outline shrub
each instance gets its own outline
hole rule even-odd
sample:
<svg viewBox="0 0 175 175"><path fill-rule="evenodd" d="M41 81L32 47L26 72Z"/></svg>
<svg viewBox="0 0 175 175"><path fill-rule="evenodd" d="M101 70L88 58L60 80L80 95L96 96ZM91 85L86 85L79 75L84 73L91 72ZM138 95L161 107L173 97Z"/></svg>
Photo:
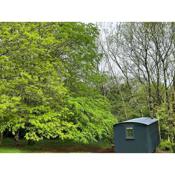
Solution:
<svg viewBox="0 0 175 175"><path fill-rule="evenodd" d="M174 152L174 148L175 144L167 140L165 140L161 141L161 142L158 149L159 149L160 152Z"/></svg>

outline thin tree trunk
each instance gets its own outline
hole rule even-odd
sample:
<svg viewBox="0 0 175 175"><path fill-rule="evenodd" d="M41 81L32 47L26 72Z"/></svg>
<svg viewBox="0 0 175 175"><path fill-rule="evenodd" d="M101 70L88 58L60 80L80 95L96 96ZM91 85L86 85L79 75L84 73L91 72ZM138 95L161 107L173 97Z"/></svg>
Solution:
<svg viewBox="0 0 175 175"><path fill-rule="evenodd" d="M157 100L157 105L160 105L161 104L161 100L160 89L160 72L159 67L157 62L156 65L157 72L156 75L157 73L156 87L156 95L157 99L156 102Z"/></svg>
<svg viewBox="0 0 175 175"><path fill-rule="evenodd" d="M128 119L127 111L126 110L126 106L123 95L119 86L119 84L115 76L115 74L113 70L112 66L109 59L106 60L108 60L108 64L110 68L115 81L116 84L117 82L117 85L120 96L121 97L124 110L125 118Z"/></svg>
<svg viewBox="0 0 175 175"><path fill-rule="evenodd" d="M151 89L151 85L149 81L148 83L148 104L150 116L153 117L153 113L152 102L152 98L151 93L152 93Z"/></svg>
<svg viewBox="0 0 175 175"><path fill-rule="evenodd" d="M165 66L165 62L163 61L162 60L163 72L164 85L165 89L165 99L167 111L168 117L167 122L168 120L168 125L171 129L173 127L172 122L172 114L170 110L170 103L168 90L167 81L166 70ZM168 140L172 142L172 136L171 138L172 134L169 128L168 133Z"/></svg>
<svg viewBox="0 0 175 175"><path fill-rule="evenodd" d="M145 66L144 64L146 70L148 83L148 101L149 113L152 118L154 116L153 107L152 96L151 83L151 79L150 72L148 66L147 54L147 50L145 47L145 52L146 54L144 59L145 63L144 62Z"/></svg>
<svg viewBox="0 0 175 175"><path fill-rule="evenodd" d="M32 140L28 140L27 143L29 145L34 145L36 143Z"/></svg>
<svg viewBox="0 0 175 175"><path fill-rule="evenodd" d="M172 110L174 114L175 112L175 75L174 73L173 82L173 86L172 99Z"/></svg>
<svg viewBox="0 0 175 175"><path fill-rule="evenodd" d="M171 117L170 106L169 95L168 91L167 82L166 70L164 61L162 62L163 64L163 76L164 80L165 92L165 97L167 109L168 114L169 118Z"/></svg>
<svg viewBox="0 0 175 175"><path fill-rule="evenodd" d="M119 94L122 100L122 104L124 109L125 118L128 119L127 110L126 111L126 106L123 95L120 88L118 84L119 84L115 76L115 74L113 70L113 68L109 59L108 55L107 55L105 50L102 44L101 43L102 50L103 50L107 60L107 63L110 68L110 69L115 81L116 84L117 82L117 86L119 93Z"/></svg>
<svg viewBox="0 0 175 175"><path fill-rule="evenodd" d="M3 132L1 132L0 135L0 146L2 144L3 138Z"/></svg>
<svg viewBox="0 0 175 175"><path fill-rule="evenodd" d="M16 145L19 145L19 131L17 131L15 135L15 139Z"/></svg>

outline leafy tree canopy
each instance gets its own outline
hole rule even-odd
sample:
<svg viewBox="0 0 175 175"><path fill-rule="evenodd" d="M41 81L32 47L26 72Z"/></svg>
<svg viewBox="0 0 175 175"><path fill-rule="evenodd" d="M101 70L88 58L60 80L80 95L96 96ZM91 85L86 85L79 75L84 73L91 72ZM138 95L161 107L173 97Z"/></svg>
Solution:
<svg viewBox="0 0 175 175"><path fill-rule="evenodd" d="M109 102L104 97L100 95L100 91L99 86L105 79L98 70L98 65L101 59L96 46L96 38L98 35L98 30L93 24L73 23L0 23L0 114L0 130L2 134L6 130L10 131L13 135L18 136L20 130L24 129L24 139L29 140L38 141L43 139L58 138L63 140L68 139L83 143L94 142L104 138L109 140L111 137L111 130L114 118L110 112Z"/></svg>

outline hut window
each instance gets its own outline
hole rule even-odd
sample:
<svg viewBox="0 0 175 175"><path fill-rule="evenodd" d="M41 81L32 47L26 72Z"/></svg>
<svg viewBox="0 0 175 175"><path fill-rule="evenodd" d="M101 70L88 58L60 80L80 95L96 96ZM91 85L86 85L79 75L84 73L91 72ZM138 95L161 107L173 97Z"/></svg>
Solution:
<svg viewBox="0 0 175 175"><path fill-rule="evenodd" d="M133 127L126 127L126 139L134 139L134 131Z"/></svg>

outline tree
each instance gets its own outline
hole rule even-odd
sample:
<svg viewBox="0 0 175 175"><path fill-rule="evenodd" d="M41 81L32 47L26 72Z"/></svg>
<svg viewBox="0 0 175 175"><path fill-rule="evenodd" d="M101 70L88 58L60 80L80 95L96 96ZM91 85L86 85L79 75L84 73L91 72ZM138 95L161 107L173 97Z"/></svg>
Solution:
<svg viewBox="0 0 175 175"><path fill-rule="evenodd" d="M170 139L173 143L174 139L174 132L172 129L174 126L174 113L173 109L174 99L174 89L173 85L174 79L174 59L175 61L174 52L174 23L117 23L109 25L109 24L103 25L99 25L101 29L102 33L100 39L102 41L100 45L100 49L104 54L104 62L112 63L112 66L108 69L109 74L113 74L113 79L119 79L121 80L115 83L117 87L127 84L130 89L128 89L131 95L129 99L123 96L124 97L120 100L124 102L122 106L125 106L125 110L128 109L127 104L131 105L130 101L135 101L135 105L137 106L141 103L145 105L145 101L148 105L147 110L142 108L143 115L156 116L159 118L160 114L159 110L160 111L164 111L163 119L162 121L166 126L166 132L163 128L165 139ZM120 87L120 94L124 94L128 92ZM141 89L143 89L142 94L136 93ZM141 97L146 97L144 101L140 101ZM138 89L135 92L135 84ZM135 95L137 97L135 100ZM127 116L129 113L127 111ZM135 109L132 110L136 111Z"/></svg>
<svg viewBox="0 0 175 175"><path fill-rule="evenodd" d="M100 56L97 50L96 43L96 38L98 34L97 28L93 24L73 23L1 23L0 38L0 91L8 101L2 100L1 105L5 106L0 113L2 119L7 120L8 126L1 122L2 132L7 128L14 135L17 142L19 141L19 133L22 128L24 131L24 138L29 141L39 141L45 138L50 139L56 138L64 140L69 139L76 141L89 143L91 139L96 141L103 138L112 137L111 132L106 131L111 128L111 124L115 121L109 109L102 110L105 116L98 112L98 114L87 112L81 114L76 123L72 122L77 116L72 106L71 99L79 100L83 99L89 104L89 99L92 103L94 97L94 107L100 108L95 101L96 96L100 96L99 83L104 81L103 75L98 71L98 65L100 61ZM92 121L85 130L80 131L78 126L81 126L89 117L93 117ZM99 101L104 108L103 102L108 106L106 99ZM104 117L103 125L100 124L103 117ZM7 114L6 110L10 111L8 115ZM75 111L78 110L75 106ZM88 133L87 137L84 135Z"/></svg>

